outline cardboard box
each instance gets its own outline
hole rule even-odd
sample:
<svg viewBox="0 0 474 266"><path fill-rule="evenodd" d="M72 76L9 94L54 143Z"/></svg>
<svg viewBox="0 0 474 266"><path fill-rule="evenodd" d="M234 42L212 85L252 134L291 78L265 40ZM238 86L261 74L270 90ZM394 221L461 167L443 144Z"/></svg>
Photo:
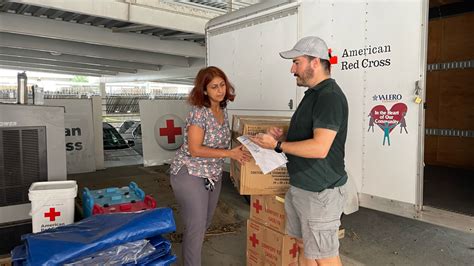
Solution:
<svg viewBox="0 0 474 266"><path fill-rule="evenodd" d="M250 205L250 219L254 220L264 225L281 233L286 234L286 218L284 202L285 200L285 195L252 195ZM341 227L338 232L338 238L340 239L344 238L345 234L345 229Z"/></svg>
<svg viewBox="0 0 474 266"><path fill-rule="evenodd" d="M290 117L268 116L248 116L234 115L232 119L232 139L236 139L238 137L242 135L254 135L260 133L265 133L268 128L274 126L283 128L285 136L287 132L291 118Z"/></svg>
<svg viewBox="0 0 474 266"><path fill-rule="evenodd" d="M231 163L231 179L241 195L258 195L281 194L286 192L289 187L289 176L286 167L280 167L265 175L255 163L254 159L242 165L232 160Z"/></svg>
<svg viewBox="0 0 474 266"><path fill-rule="evenodd" d="M251 219L247 220L247 266L266 265L274 265L279 266L283 265L287 266L290 265L294 266L298 265L298 246L295 239L271 229Z"/></svg>
<svg viewBox="0 0 474 266"><path fill-rule="evenodd" d="M253 159L243 165L231 160L231 170L230 168L231 179L241 195L257 195L280 194L285 193L289 186L289 176L286 167L281 167L265 175L262 172ZM232 148L240 144L236 138L242 135L253 135L259 133L265 133L268 128L274 126L282 127L285 135L288 129L290 118L288 117L275 117L253 116L233 116L233 131Z"/></svg>
<svg viewBox="0 0 474 266"><path fill-rule="evenodd" d="M285 195L252 195L250 205L250 218L264 225L281 233L286 233L285 228L286 222L284 202Z"/></svg>

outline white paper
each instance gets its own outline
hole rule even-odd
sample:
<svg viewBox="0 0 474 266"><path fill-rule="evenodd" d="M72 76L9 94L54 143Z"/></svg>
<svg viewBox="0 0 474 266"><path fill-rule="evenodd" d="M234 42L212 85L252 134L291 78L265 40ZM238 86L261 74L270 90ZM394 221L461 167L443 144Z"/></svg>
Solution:
<svg viewBox="0 0 474 266"><path fill-rule="evenodd" d="M249 136L241 136L237 138L249 151L264 174L268 173L279 167L284 166L288 162L287 158L284 153L278 153L273 150L262 148L250 140Z"/></svg>

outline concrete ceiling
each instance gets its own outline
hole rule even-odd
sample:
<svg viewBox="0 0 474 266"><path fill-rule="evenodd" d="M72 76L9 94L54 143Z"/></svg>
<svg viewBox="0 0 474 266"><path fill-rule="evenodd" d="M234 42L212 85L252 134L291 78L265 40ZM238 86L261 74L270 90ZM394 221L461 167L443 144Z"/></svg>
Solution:
<svg viewBox="0 0 474 266"><path fill-rule="evenodd" d="M210 19L236 9L258 2L254 0L230 1L206 1L190 0L186 1L146 0L72 0L65 1L53 0L0 0L0 68L93 76L100 76L106 82L133 81L154 81L184 83L191 83L196 72L204 66L205 50L204 38L205 24Z"/></svg>
<svg viewBox="0 0 474 266"><path fill-rule="evenodd" d="M211 18L263 1L257 0L78 0L0 0L0 68L80 75L99 76L105 82L151 81L172 82L187 84L191 83L196 73L205 63L205 25ZM434 8L468 2L467 0L430 0L430 7Z"/></svg>

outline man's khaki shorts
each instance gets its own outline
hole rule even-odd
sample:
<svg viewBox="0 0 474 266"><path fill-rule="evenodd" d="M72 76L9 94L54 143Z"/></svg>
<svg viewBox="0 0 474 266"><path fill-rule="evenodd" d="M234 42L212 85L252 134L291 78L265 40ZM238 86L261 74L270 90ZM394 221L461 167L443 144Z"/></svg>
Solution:
<svg viewBox="0 0 474 266"><path fill-rule="evenodd" d="M339 255L339 246L338 231L340 224L340 219L346 198L345 185L333 189L329 189L319 192L313 192L301 189L293 186L287 191L285 199L286 223L286 228L287 234L298 239L302 239L304 246L304 256L308 259L318 259L334 257Z"/></svg>

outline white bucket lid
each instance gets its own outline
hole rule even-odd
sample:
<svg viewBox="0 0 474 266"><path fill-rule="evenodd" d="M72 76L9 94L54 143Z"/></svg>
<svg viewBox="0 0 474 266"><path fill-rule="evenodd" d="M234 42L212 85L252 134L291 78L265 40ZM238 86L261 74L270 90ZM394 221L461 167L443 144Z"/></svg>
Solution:
<svg viewBox="0 0 474 266"><path fill-rule="evenodd" d="M53 197L57 199L71 198L75 198L77 195L77 183L73 180L67 181L56 181L40 182L36 182L32 183L29 189L29 201L38 200L43 200L46 196Z"/></svg>

